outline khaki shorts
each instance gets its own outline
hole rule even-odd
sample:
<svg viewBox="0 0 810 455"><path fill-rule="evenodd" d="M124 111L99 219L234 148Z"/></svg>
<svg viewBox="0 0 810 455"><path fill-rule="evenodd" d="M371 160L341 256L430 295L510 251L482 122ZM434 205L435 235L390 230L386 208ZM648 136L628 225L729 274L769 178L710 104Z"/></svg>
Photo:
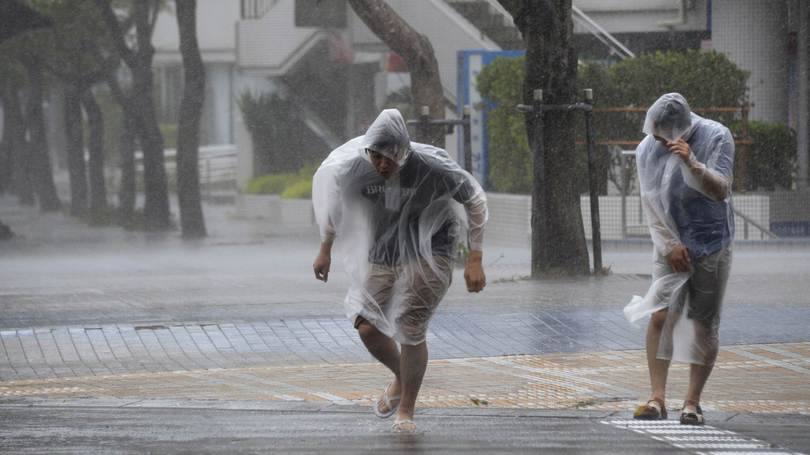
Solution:
<svg viewBox="0 0 810 455"><path fill-rule="evenodd" d="M385 319L384 323L395 330L393 338L401 343L411 345L421 344L425 339L429 322L451 283L453 265L451 259L435 255L432 266L422 259L416 265L392 266L372 264L364 288L368 296L363 303L363 309L353 317L355 329L365 320L381 330L381 319Z"/></svg>
<svg viewBox="0 0 810 455"><path fill-rule="evenodd" d="M693 261L692 265L693 271L688 281L672 301L660 339L657 359L672 359L676 343L683 346L686 339L677 340L675 334L675 325L686 308L686 321L690 321L694 329L685 333L692 338L686 343L690 363L709 365L713 364L719 344L719 327L722 306L729 276L732 259L732 250L727 247L711 255ZM654 276L661 276L673 272L666 258L661 257L656 260Z"/></svg>

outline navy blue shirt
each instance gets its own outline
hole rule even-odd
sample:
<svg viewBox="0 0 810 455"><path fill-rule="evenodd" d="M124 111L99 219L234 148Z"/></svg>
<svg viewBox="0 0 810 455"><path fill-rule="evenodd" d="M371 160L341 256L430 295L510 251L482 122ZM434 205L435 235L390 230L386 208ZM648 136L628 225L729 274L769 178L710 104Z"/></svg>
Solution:
<svg viewBox="0 0 810 455"><path fill-rule="evenodd" d="M678 231L681 242L689 251L693 258L704 257L715 253L730 244L734 235L734 223L730 197L720 201L716 201L688 186L684 180L681 167L672 176L670 199L670 212ZM687 141L696 159L707 166L713 172L727 178L730 182L733 171L734 147L729 130L717 122L701 118L697 123ZM672 153L660 143L654 153Z"/></svg>

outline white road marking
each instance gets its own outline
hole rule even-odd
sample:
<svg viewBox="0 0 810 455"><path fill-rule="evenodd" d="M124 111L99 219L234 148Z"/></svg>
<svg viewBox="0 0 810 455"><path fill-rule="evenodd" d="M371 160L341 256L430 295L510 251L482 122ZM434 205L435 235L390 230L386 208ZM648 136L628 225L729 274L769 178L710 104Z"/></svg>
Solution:
<svg viewBox="0 0 810 455"><path fill-rule="evenodd" d="M665 420L657 421L646 421L630 419L616 419L600 421L604 424L646 435L653 439L663 442L675 447L703 455L751 455L760 454L775 455L779 454L790 455L802 455L798 452L790 452L766 442L740 435L728 430L724 430L709 426L693 426L681 425L676 421Z"/></svg>

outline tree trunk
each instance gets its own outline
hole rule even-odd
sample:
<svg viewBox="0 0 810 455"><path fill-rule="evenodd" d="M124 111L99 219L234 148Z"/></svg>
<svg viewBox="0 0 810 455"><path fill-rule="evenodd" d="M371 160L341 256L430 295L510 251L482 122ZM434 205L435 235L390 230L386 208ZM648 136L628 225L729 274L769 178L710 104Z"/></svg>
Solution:
<svg viewBox="0 0 810 455"><path fill-rule="evenodd" d="M575 172L575 112L565 111L551 111L544 114L543 138L545 154L545 182L534 181L533 185L544 185L546 190L545 213L533 213L533 224L545 222L546 238L540 240L540 247L546 249L546 264L540 264L540 269L548 273L563 273L571 275L589 274L589 258L580 208L580 198L576 188L577 176ZM527 104L532 103L534 89L543 89L545 104L571 104L576 102L577 55L572 42L573 35L571 14L572 0L523 0L522 2L508 1L501 2L512 14L526 44L526 75L524 87L524 99ZM530 145L540 138L534 137L534 116L527 116L527 127Z"/></svg>
<svg viewBox="0 0 810 455"><path fill-rule="evenodd" d="M62 207L56 191L46 135L45 121L42 108L43 102L44 74L41 65L35 61L26 65L29 78L29 84L30 90L29 94L27 118L30 138L31 154L31 169L34 188L38 197L41 211L56 211Z"/></svg>
<svg viewBox="0 0 810 455"><path fill-rule="evenodd" d="M119 138L120 144L121 161L120 165L121 173L121 178L118 197L119 201L118 215L120 224L124 226L133 226L135 222L136 180L135 154L138 129L137 125L139 121L132 103L122 89L116 78L115 72L110 71L105 76L111 92L121 108L123 116L122 130Z"/></svg>
<svg viewBox="0 0 810 455"><path fill-rule="evenodd" d="M88 131L88 143L89 159L87 167L90 193L90 215L92 220L99 222L105 218L108 207L104 168L104 150L103 137L104 131L103 116L100 108L91 89L87 89L82 94L81 102L87 115Z"/></svg>
<svg viewBox="0 0 810 455"><path fill-rule="evenodd" d="M86 168L84 156L84 139L80 98L80 89L72 85L66 84L64 94L64 114L67 160L70 190L70 215L80 217L85 216L88 206L88 185Z"/></svg>
<svg viewBox="0 0 810 455"><path fill-rule="evenodd" d="M438 65L433 48L427 37L419 33L400 17L391 7L381 0L349 0L349 4L369 29L393 51L400 55L407 64L411 78L411 91L416 114L421 113L421 106L429 106L430 117L434 119L445 119L444 95ZM414 139L440 147L445 147L445 131L443 126L433 126L417 133Z"/></svg>
<svg viewBox="0 0 810 455"><path fill-rule="evenodd" d="M158 125L153 98L153 87L152 62L154 51L151 41L160 1L141 0L132 2L133 19L135 24L136 46L130 48L125 37L128 31L122 29L110 0L96 0L97 5L108 28L120 56L130 69L133 81L131 94L127 99L130 106L124 108L130 110L136 118L135 124L143 156L145 201L144 206L144 229L149 230L166 230L171 228L167 180L164 159L164 142Z"/></svg>
<svg viewBox="0 0 810 455"><path fill-rule="evenodd" d="M4 134L9 134L9 155L12 162L12 188L20 204L30 206L35 204L35 200L30 171L28 145L25 136L25 125L17 85L7 82L3 86L3 101L5 125Z"/></svg>
<svg viewBox="0 0 810 455"><path fill-rule="evenodd" d="M13 169L14 161L12 155L12 135L11 131L13 125L7 112L8 106L4 88L0 87L0 102L5 110L3 117L2 138L0 141L0 194L4 194L8 192L13 192L13 180L14 174Z"/></svg>
<svg viewBox="0 0 810 455"><path fill-rule="evenodd" d="M136 124L143 157L144 205L144 227L148 230L166 230L170 228L168 190L164 159L164 145L162 135L159 128L152 97L153 89L151 67L142 62L133 72L134 81L132 98L135 103L138 120Z"/></svg>
<svg viewBox="0 0 810 455"><path fill-rule="evenodd" d="M184 91L180 107L178 131L177 156L177 174L181 229L183 237L190 238L204 237L206 232L201 203L198 158L200 119L202 112L205 88L205 72L197 40L196 19L196 0L176 0L176 11L184 73Z"/></svg>
<svg viewBox="0 0 810 455"><path fill-rule="evenodd" d="M131 225L134 220L136 187L136 170L135 165L136 133L135 120L132 115L125 110L123 115L124 119L120 140L121 166L121 178L118 197L119 199L119 207L118 212L121 223L126 226Z"/></svg>

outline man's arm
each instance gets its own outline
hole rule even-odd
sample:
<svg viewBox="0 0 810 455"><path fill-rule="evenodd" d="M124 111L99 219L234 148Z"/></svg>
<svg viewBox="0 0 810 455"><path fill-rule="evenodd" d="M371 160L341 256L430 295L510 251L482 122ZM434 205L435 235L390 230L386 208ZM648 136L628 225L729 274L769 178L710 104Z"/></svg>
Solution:
<svg viewBox="0 0 810 455"><path fill-rule="evenodd" d="M314 260L313 267L316 279L327 282L331 264L331 252L334 236L329 237L321 242L319 253Z"/></svg>
<svg viewBox="0 0 810 455"><path fill-rule="evenodd" d="M683 160L685 167L684 177L687 183L708 197L716 201L722 201L728 197L731 187L731 174L734 150L733 141L728 137L724 137L719 145L720 149L715 152L719 154L715 164L719 169L712 169L705 164L697 160L688 143L681 139L667 143L667 146L671 152Z"/></svg>
<svg viewBox="0 0 810 455"><path fill-rule="evenodd" d="M464 275L467 286L469 292L480 292L486 286L486 279L482 264L484 227L486 223L488 214L486 200L485 196L482 189L473 186L471 182L467 181L462 184L466 186L464 193L468 196L462 203L463 204L467 215L469 228L468 230L470 251L468 257Z"/></svg>

